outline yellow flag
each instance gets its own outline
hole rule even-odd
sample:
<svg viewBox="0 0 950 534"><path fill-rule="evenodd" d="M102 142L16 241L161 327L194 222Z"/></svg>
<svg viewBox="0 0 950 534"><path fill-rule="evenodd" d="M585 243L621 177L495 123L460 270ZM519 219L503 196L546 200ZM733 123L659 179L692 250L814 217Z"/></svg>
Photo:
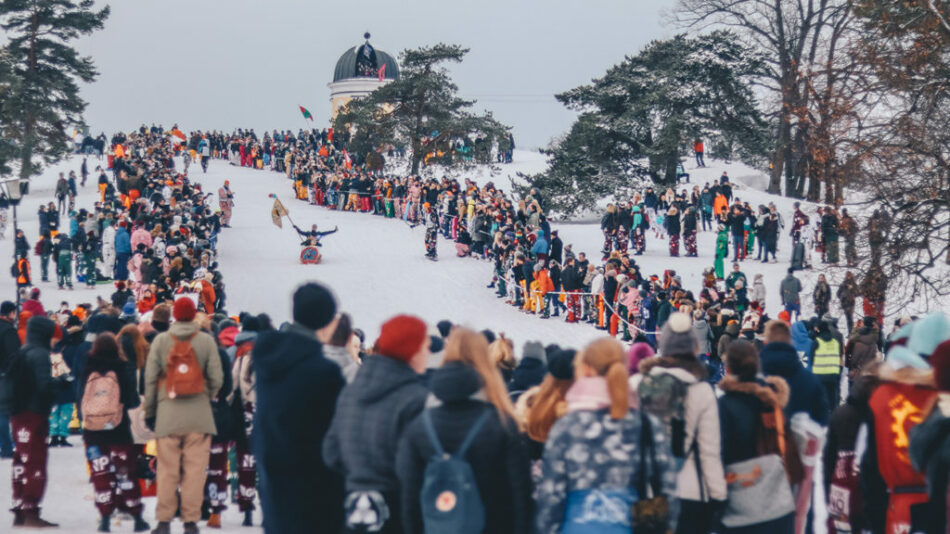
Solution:
<svg viewBox="0 0 950 534"><path fill-rule="evenodd" d="M271 213L274 224L280 228L282 228L282 217L288 215L288 212L279 199L275 198L275 201Z"/></svg>

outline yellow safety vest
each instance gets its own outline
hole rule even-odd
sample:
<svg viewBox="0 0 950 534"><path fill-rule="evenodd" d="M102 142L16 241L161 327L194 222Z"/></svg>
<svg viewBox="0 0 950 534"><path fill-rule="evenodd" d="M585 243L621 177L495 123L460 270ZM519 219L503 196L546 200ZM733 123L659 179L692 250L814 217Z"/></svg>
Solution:
<svg viewBox="0 0 950 534"><path fill-rule="evenodd" d="M838 375L841 371L840 346L837 340L833 339L826 341L820 338L816 338L817 347L814 356L812 369L814 374L821 375Z"/></svg>

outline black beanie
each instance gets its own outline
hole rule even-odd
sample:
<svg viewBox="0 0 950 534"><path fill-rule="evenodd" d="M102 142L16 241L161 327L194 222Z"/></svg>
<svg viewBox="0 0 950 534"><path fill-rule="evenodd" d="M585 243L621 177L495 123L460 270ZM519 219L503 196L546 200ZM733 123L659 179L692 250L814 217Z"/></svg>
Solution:
<svg viewBox="0 0 950 534"><path fill-rule="evenodd" d="M16 306L13 302L9 301L3 301L0 305L0 315L8 315L16 310Z"/></svg>
<svg viewBox="0 0 950 534"><path fill-rule="evenodd" d="M548 356L548 370L551 375L558 379L565 380L569 380L573 379L574 373L574 359L577 351L570 349L560 349Z"/></svg>
<svg viewBox="0 0 950 534"><path fill-rule="evenodd" d="M317 330L329 324L336 314L336 303L333 295L328 288L317 283L311 282L298 287L293 296L293 318L295 322L312 329Z"/></svg>
<svg viewBox="0 0 950 534"><path fill-rule="evenodd" d="M442 338L447 338L453 326L451 322L447 320L442 320L437 323L437 328Z"/></svg>

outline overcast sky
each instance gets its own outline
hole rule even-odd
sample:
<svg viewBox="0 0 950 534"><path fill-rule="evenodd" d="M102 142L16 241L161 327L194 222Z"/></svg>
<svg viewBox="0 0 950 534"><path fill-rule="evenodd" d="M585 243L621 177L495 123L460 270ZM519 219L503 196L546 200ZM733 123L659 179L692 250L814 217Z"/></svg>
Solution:
<svg viewBox="0 0 950 534"><path fill-rule="evenodd" d="M362 42L362 33L370 30L372 45L396 56L401 50L439 42L456 43L472 49L463 63L452 71L462 96L472 97L503 122L513 127L517 145L522 148L542 146L569 127L575 115L554 101L553 94L588 82L651 40L670 37L676 29L663 25L663 10L671 8L676 0L481 0L458 3L441 0L383 0L330 3L310 0L114 0L105 29L80 42L82 52L92 55L101 74L94 84L84 87L83 94L88 103L86 118L94 133L133 129L142 123L178 124L184 129L231 129L241 126L262 130L296 128L304 125L296 106L303 105L312 111L319 126L328 124L330 107L328 86L337 58L349 48Z"/></svg>

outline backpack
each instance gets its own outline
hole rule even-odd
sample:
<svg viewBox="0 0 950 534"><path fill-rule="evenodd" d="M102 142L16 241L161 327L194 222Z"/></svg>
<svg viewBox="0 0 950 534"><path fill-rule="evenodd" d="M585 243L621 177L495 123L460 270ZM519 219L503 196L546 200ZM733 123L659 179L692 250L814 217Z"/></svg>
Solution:
<svg viewBox="0 0 950 534"><path fill-rule="evenodd" d="M643 378L638 388L638 393L642 410L660 420L668 430L673 454L677 459L685 459L687 451L685 442L686 433L685 402L688 392L689 384L668 373L648 373Z"/></svg>
<svg viewBox="0 0 950 534"><path fill-rule="evenodd" d="M781 408L775 407L774 409L761 411L760 422L756 435L756 450L761 455L776 454L782 457L789 483L795 485L801 483L804 478L804 467L795 439L789 439L792 435L786 418Z"/></svg>
<svg viewBox="0 0 950 534"><path fill-rule="evenodd" d="M198 362L197 357L191 344L194 335L184 339L176 339L167 359L165 374L165 387L168 398L173 399L179 396L190 396L205 392L204 373Z"/></svg>
<svg viewBox="0 0 950 534"><path fill-rule="evenodd" d="M111 430L117 428L123 419L123 405L121 401L121 393L117 375L113 370L104 374L94 371L88 375L80 405L80 410L83 420L83 426L85 430L96 431Z"/></svg>
<svg viewBox="0 0 950 534"><path fill-rule="evenodd" d="M9 414L18 413L22 409L24 404L32 394L35 387L34 376L29 366L22 348L10 354L0 371L0 411Z"/></svg>
<svg viewBox="0 0 950 534"><path fill-rule="evenodd" d="M480 534L485 526L485 509L477 487L471 466L465 459L465 455L479 431L492 413L487 409L475 422L455 454L449 454L443 448L436 433L429 410L425 410L422 415L426 432L435 452L426 467L420 496L425 534Z"/></svg>

